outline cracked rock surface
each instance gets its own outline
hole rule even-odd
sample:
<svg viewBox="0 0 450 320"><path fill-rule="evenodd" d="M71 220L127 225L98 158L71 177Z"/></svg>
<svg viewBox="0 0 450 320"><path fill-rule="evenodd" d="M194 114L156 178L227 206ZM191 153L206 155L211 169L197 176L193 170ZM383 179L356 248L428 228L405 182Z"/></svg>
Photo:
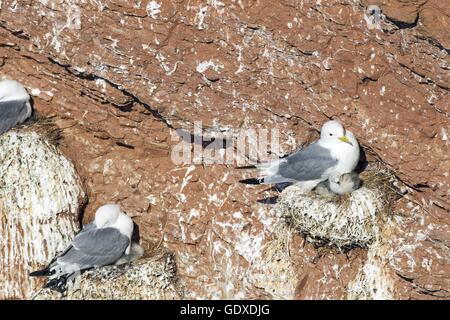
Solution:
<svg viewBox="0 0 450 320"><path fill-rule="evenodd" d="M175 254L179 281L186 289L187 298L379 298L448 299L450 295L450 200L449 106L450 70L448 18L450 7L446 2L434 0L406 1L231 1L196 0L192 1L16 1L2 0L0 4L0 76L13 78L23 83L32 95L38 113L52 118L62 130L61 150L75 165L86 186L89 199L84 221L89 223L96 208L106 202L117 202L134 217L144 241L154 242L163 239L163 245ZM337 117L357 136L369 162L377 162L391 169L404 184L404 194L394 205L392 223L379 246L342 253L320 251L294 232L285 237L283 259L275 260L278 279L267 267L267 251L275 239L281 220L273 205L257 202L261 198L277 195L263 187L249 187L236 183L247 174L234 168L235 164L177 165L171 161L171 150L178 143L174 128L193 132L194 121L202 121L205 137L220 131L233 134L242 129L256 128L279 129L281 143L279 157L318 137L317 130L329 117ZM377 27L369 28L363 15L367 4L378 4L384 16ZM275 282L276 290L266 285Z"/></svg>

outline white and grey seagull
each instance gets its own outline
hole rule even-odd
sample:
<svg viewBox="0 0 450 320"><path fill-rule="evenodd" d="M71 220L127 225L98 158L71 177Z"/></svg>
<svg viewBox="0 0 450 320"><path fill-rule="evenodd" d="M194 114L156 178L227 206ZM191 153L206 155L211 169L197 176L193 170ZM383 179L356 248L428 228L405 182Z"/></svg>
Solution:
<svg viewBox="0 0 450 320"><path fill-rule="evenodd" d="M260 177L241 180L240 182L247 184L273 184L291 182L295 183L305 192L311 191L316 185L325 180L336 181L344 174L352 172L358 164L360 153L359 145L354 135L350 131L346 131L340 122L336 120L332 120L326 122L321 129L320 139L304 148L284 158L254 166L260 171Z"/></svg>
<svg viewBox="0 0 450 320"><path fill-rule="evenodd" d="M69 247L46 268L42 270L30 273L30 276L48 276L49 280L46 286L61 292L65 291L66 282L73 279L80 272L84 270L113 264L120 260L125 256L130 255L132 247L131 238L133 231L133 222L130 217L125 214L117 204L108 204L100 207L96 212L94 221L84 227L75 237Z"/></svg>
<svg viewBox="0 0 450 320"><path fill-rule="evenodd" d="M32 115L32 108L30 102L30 97L25 88L17 81L5 79L0 81L0 135L17 125L22 123Z"/></svg>

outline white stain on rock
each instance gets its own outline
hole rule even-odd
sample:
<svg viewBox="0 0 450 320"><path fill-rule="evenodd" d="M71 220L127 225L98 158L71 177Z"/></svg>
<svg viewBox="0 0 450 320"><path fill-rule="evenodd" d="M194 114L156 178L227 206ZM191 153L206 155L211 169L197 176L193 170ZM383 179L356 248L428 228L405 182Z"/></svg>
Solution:
<svg viewBox="0 0 450 320"><path fill-rule="evenodd" d="M0 137L0 257L0 288L0 299L11 298L29 298L32 294L34 289L42 282L28 276L29 272L43 267L51 261L55 255L64 250L73 238L75 233L79 230L78 217L85 196L80 179L71 163L42 135L26 128L21 130L12 130Z"/></svg>
<svg viewBox="0 0 450 320"><path fill-rule="evenodd" d="M204 22L206 15L207 15L209 6L207 5L203 6L200 6L195 18L197 28L201 30L205 28L205 24Z"/></svg>
<svg viewBox="0 0 450 320"><path fill-rule="evenodd" d="M443 141L447 141L448 140L448 136L447 132L445 128L441 128L441 136Z"/></svg>
<svg viewBox="0 0 450 320"><path fill-rule="evenodd" d="M156 19L160 12L161 12L160 9L161 5L158 2L154 1L150 1L147 6L146 9L147 13L151 18Z"/></svg>
<svg viewBox="0 0 450 320"><path fill-rule="evenodd" d="M278 223L274 231L273 239L267 243L261 248L260 253L252 262L254 271L250 277L255 286L262 288L275 299L292 299L294 295L298 272L297 271L293 260L289 253L290 239L293 231L283 224Z"/></svg>
<svg viewBox="0 0 450 320"><path fill-rule="evenodd" d="M31 95L35 97L39 96L41 92L40 89L36 88L33 88L31 91Z"/></svg>
<svg viewBox="0 0 450 320"><path fill-rule="evenodd" d="M395 299L394 292L394 281L387 266L389 259L392 255L392 250L387 240L390 234L389 230L392 228L393 221L388 221L382 231L377 234L377 239L369 248L366 261L360 268L356 276L352 282L350 282L347 291L347 298L354 300L390 300Z"/></svg>
<svg viewBox="0 0 450 320"><path fill-rule="evenodd" d="M212 60L207 60L209 61L203 61L198 63L196 69L197 72L202 73L209 69L211 69L217 72L218 72L225 67L221 64L217 63Z"/></svg>
<svg viewBox="0 0 450 320"><path fill-rule="evenodd" d="M78 37L78 32L81 28L81 8L73 1L68 1L58 5L56 2L52 2L52 7L48 9L44 3L42 9L42 14L51 18L53 24L52 31L45 34L45 38L50 42L47 44L57 52L65 55L64 43L72 37ZM66 20L59 20L54 18L55 14L55 11L60 11L64 12L66 16Z"/></svg>

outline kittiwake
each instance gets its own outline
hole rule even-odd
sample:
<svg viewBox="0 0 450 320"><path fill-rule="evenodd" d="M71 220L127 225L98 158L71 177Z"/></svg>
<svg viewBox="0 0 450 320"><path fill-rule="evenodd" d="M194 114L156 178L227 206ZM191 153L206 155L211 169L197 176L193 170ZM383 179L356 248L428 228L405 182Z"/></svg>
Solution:
<svg viewBox="0 0 450 320"><path fill-rule="evenodd" d="M66 282L75 278L76 274L84 270L103 266L113 264L131 254L132 243L131 238L133 231L133 221L121 209L119 205L113 204L106 204L97 209L94 221L87 225L77 234L69 247L46 268L42 270L30 273L30 276L49 276L49 280L45 287L51 288L61 292L65 291Z"/></svg>
<svg viewBox="0 0 450 320"><path fill-rule="evenodd" d="M286 157L267 163L260 164L253 166L260 170L261 177L241 180L240 182L248 184L273 184L289 182L295 183L306 192L311 191L317 184L328 179L334 182L338 181L341 175L352 172L358 164L360 154L359 145L354 135L350 131L346 131L340 122L336 120L332 120L325 123L321 129L320 139L306 147Z"/></svg>
<svg viewBox="0 0 450 320"><path fill-rule="evenodd" d="M0 135L17 125L22 123L32 115L32 108L30 102L30 97L25 88L17 81L5 79L0 81Z"/></svg>

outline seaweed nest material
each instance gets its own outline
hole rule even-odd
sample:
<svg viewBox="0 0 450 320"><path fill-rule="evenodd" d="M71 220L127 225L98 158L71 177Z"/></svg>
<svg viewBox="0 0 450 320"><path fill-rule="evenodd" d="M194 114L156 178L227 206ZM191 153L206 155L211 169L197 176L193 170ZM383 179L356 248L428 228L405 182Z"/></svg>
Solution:
<svg viewBox="0 0 450 320"><path fill-rule="evenodd" d="M278 209L289 225L305 236L308 241L320 246L332 246L341 249L349 249L355 247L365 247L374 241L376 236L379 232L380 226L384 223L396 194L392 186L395 176L388 171L377 168L363 172L360 176L363 182L363 186L349 194L342 196L325 196L317 194L313 191L307 194L303 194L300 188L295 185L286 188L281 194L278 203Z"/></svg>

